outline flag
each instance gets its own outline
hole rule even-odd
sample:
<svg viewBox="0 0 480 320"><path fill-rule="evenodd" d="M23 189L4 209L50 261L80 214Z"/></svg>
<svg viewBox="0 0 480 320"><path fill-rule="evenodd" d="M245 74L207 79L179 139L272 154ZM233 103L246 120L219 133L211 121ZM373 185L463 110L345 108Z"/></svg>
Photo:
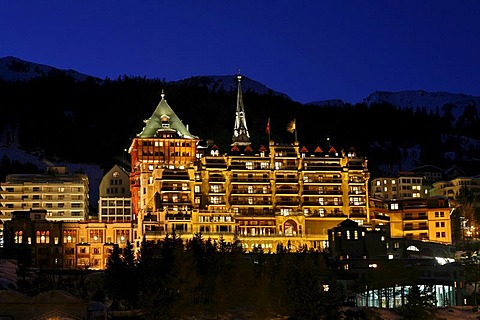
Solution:
<svg viewBox="0 0 480 320"><path fill-rule="evenodd" d="M268 120L265 132L269 135L270 133L270 118L268 118Z"/></svg>
<svg viewBox="0 0 480 320"><path fill-rule="evenodd" d="M288 132L293 133L295 132L296 128L296 121L294 118L287 126L287 128L286 128Z"/></svg>

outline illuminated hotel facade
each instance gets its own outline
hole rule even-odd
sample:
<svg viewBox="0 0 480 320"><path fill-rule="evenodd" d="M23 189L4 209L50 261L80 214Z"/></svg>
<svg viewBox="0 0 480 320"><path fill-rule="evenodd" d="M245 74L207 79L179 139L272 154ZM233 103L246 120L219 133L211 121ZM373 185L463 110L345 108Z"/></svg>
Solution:
<svg viewBox="0 0 480 320"><path fill-rule="evenodd" d="M88 220L86 212L77 222L66 219L52 219L54 215L49 210L49 201L44 205L27 205L35 198L59 201L76 197L84 200L87 196L88 184L81 180L83 198L73 194L51 194L52 190L33 186L36 193L30 197L13 188L7 183L3 184L0 205L16 213L21 218L10 222L10 215L3 222L7 224L15 245L21 244L24 239L39 252L38 260L55 267L104 269L109 254L116 243L123 248L129 241L138 250L143 239L158 241L173 233L186 241L199 233L206 239L230 241L238 240L248 252L259 246L267 252L275 252L279 246L293 250L304 249L324 250L328 245L329 231L347 219L371 229L387 225L391 237L434 242L447 245L452 243L449 200L438 196L436 200L426 198L388 199L369 196L369 173L366 159L359 157L353 149L337 151L329 142L324 146L306 147L296 141L286 144L270 140L267 146L252 147L245 119L240 77L239 75L236 116L232 141L228 154L222 153L216 145L205 148L199 146L200 139L189 132L168 104L164 95L140 134L133 139L129 150L132 168L130 173L117 166L106 172L100 185L99 220ZM59 254L52 261L41 255L48 250L53 250ZM9 208L5 204L15 198L16 207ZM38 216L31 213L43 209L45 214ZM31 182L21 183L22 189ZM44 196L40 191L48 191Z"/></svg>
<svg viewBox="0 0 480 320"><path fill-rule="evenodd" d="M328 230L348 218L363 224L372 224L368 208L368 185L369 175L366 159L357 156L354 149L338 151L331 145L308 148L297 141L282 145L271 140L267 146L252 147L245 118L241 85L241 78L239 74L236 116L231 148L228 154L221 153L215 145L205 148L199 148L200 139L189 132L168 104L164 95L143 129L133 140L129 150L132 168L130 179L133 211L137 220L137 247L144 236L148 240L159 240L172 233L187 239L198 233L213 240L223 239L228 242L239 239L247 251L260 246L265 250L275 251L278 245L288 246L293 249L304 248L324 249L328 238Z"/></svg>

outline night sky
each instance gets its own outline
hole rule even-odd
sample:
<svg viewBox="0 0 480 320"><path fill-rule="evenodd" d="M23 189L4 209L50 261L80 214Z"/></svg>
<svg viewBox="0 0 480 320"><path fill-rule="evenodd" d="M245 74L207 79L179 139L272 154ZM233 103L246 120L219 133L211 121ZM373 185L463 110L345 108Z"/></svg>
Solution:
<svg viewBox="0 0 480 320"><path fill-rule="evenodd" d="M444 91L480 96L480 0L445 1L441 0L395 1L382 0L348 1L247 0L243 1L208 0L94 1L86 0L76 1L0 0L0 57L10 56L63 69L74 69L80 72L98 77L115 79L122 75L177 80L199 75L234 75L240 69L242 74L288 95L296 101L305 102L338 98L351 103L359 102L375 90L397 91L410 90Z"/></svg>

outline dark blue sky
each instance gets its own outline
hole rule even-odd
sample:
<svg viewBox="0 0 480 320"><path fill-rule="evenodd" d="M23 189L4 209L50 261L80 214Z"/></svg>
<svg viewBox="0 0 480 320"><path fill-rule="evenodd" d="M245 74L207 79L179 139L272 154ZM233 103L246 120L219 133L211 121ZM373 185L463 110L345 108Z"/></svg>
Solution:
<svg viewBox="0 0 480 320"><path fill-rule="evenodd" d="M92 1L88 0L74 1L2 0L0 4L0 57L12 55L25 60L65 69L74 69L80 72L100 77L116 79L120 75L139 76L177 80L197 75L223 75L241 73L301 102L339 98L349 102L359 102L375 90L397 91L421 89L429 91L445 91L480 96L480 1L406 0L330 1L272 0L236 1L198 0Z"/></svg>

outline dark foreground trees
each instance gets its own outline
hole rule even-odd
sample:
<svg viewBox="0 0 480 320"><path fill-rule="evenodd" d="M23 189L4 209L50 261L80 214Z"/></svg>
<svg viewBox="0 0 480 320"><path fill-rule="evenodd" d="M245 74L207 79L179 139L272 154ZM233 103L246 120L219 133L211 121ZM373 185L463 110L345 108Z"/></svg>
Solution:
<svg viewBox="0 0 480 320"><path fill-rule="evenodd" d="M217 241L206 240L199 234L192 239L184 242L173 234L158 242L143 241L139 254L136 258L133 269L127 259L130 250L115 248L110 257L106 272L106 293L118 308L128 309L137 308L142 310L144 319L177 319L191 316L208 315L213 316L227 313L244 312L251 313L253 318L266 319L271 312L289 316L293 319L337 319L339 306L343 299L343 290L333 279L322 253L310 251L291 253L266 254L260 248L251 253L245 253L239 242L227 243L223 240ZM138 285L132 284L133 278Z"/></svg>

